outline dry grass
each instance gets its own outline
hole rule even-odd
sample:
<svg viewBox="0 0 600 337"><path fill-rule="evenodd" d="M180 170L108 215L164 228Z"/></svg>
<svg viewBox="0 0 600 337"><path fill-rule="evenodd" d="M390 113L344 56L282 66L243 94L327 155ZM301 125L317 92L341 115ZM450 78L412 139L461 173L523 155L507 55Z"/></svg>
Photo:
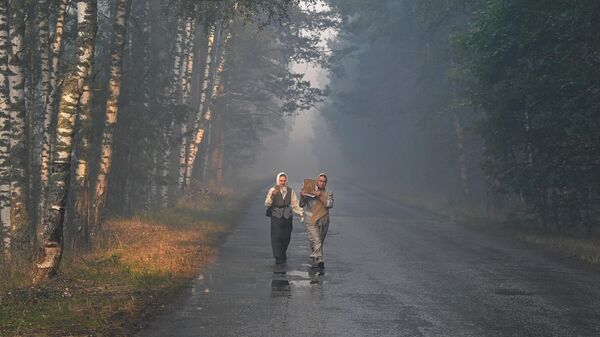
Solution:
<svg viewBox="0 0 600 337"><path fill-rule="evenodd" d="M32 287L29 281L29 274L26 268L3 268L0 283L0 335L15 336L121 336L128 335L138 327L147 316L155 312L204 267L214 259L220 234L226 231L233 220L232 208L237 206L241 200L232 196L206 197L186 201L173 208L162 210L152 215L143 217L112 219L104 224L103 233L95 239L96 246L89 252L77 252L67 251L61 266L60 276L44 287Z"/></svg>
<svg viewBox="0 0 600 337"><path fill-rule="evenodd" d="M169 227L165 225L149 223L139 218L133 219L122 219L110 221L105 228L105 235L102 245L102 249L98 249L90 258L95 259L111 256L118 256L121 263L128 265L132 273L148 273L162 275L191 275L197 272L198 266L206 264L214 254L214 249L212 245L212 235L224 230L223 224L211 223L206 224L199 222L185 228Z"/></svg>

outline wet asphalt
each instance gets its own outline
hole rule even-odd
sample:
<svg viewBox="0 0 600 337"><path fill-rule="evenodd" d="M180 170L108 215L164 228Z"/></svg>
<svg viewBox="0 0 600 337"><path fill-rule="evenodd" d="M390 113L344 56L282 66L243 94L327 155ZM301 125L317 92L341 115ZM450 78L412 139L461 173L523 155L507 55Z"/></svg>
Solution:
<svg viewBox="0 0 600 337"><path fill-rule="evenodd" d="M522 244L473 231L440 217L400 205L365 190L331 186L335 194L335 207L331 213L331 226L324 245L325 265L324 270L312 269L308 263L309 244L304 226L296 218L286 266L276 266L271 256L269 219L264 216L264 195L258 195L244 211L239 221L222 244L217 261L200 275L180 299L173 304L169 312L155 318L138 336L398 336L561 336L600 336L600 269L531 249Z"/></svg>

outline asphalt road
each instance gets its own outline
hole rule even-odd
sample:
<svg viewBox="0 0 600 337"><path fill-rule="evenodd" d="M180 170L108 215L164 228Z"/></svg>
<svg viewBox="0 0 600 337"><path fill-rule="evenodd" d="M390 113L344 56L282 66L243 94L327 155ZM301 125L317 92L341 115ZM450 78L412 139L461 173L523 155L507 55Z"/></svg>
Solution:
<svg viewBox="0 0 600 337"><path fill-rule="evenodd" d="M174 304L172 311L154 320L139 336L389 336L561 336L600 336L600 270L528 248L522 244L471 231L451 222L423 212L402 206L366 191L355 189L343 189L334 185L335 207L332 211L330 231L325 241L325 268L323 274L312 270L308 266L308 240L303 225L296 219L286 267L277 268L271 256L269 237L269 219L264 216L263 195L258 195L243 213L242 218L224 242L217 262L195 280L183 299Z"/></svg>

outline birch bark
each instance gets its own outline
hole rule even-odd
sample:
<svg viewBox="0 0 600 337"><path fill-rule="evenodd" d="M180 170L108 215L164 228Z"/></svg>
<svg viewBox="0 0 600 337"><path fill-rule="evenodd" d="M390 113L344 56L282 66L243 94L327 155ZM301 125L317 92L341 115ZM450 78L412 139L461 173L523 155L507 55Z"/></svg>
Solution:
<svg viewBox="0 0 600 337"><path fill-rule="evenodd" d="M196 144L194 153L191 153L189 160L190 166L189 170L193 171L194 163L196 159L198 149L204 134L208 133L208 137L206 147L208 151L211 145L211 128L212 108L216 99L223 90L223 87L221 83L221 78L226 62L226 48L231 36L230 32L224 38L222 50L215 73L215 79L213 83L210 99L203 117L207 126L208 130L196 134L200 137L195 138ZM203 170L203 179L206 179L208 170L209 156L206 155Z"/></svg>
<svg viewBox="0 0 600 337"><path fill-rule="evenodd" d="M47 95L43 96L44 108L42 122L43 139L40 158L40 183L41 189L39 207L39 213L41 218L45 212L44 208L46 194L45 190L48 183L49 175L50 150L53 132L50 129L54 116L55 98L57 94L57 81L60 64L60 59L62 48L64 26L69 0L60 0L58 3L57 18L52 44L50 48L51 58L50 68L44 71L44 61L42 61L42 86L44 89L44 78L48 79ZM42 37L40 32L40 43ZM42 55L47 54L42 51ZM40 224L44 220L40 219ZM42 44L41 48L45 48Z"/></svg>
<svg viewBox="0 0 600 337"><path fill-rule="evenodd" d="M173 98L172 107L183 103L183 89L180 84L183 76L182 71L182 56L184 40L184 20L180 17L178 25L178 30L176 42L175 61L173 72L173 79L171 91L171 94ZM183 190L185 182L185 163L187 144L187 121L185 118L180 125L180 131L181 139L180 144L179 165L178 186L180 191Z"/></svg>
<svg viewBox="0 0 600 337"><path fill-rule="evenodd" d="M210 78L210 71L213 58L213 50L215 39L215 26L210 27L207 42L207 51L204 69L204 74L202 82L199 102L199 106L197 111L193 129L194 131L194 136L190 142L189 151L186 161L186 174L185 172L186 181L185 186L188 186L190 181L193 169L193 165L199 144L200 144L204 135L204 129L201 128L202 119L207 101L207 97Z"/></svg>
<svg viewBox="0 0 600 337"><path fill-rule="evenodd" d="M193 67L194 55L193 51L194 47L194 21L189 17L186 21L185 28L184 48L182 69L180 71L180 83L181 88L182 104L187 105L190 92L190 84ZM185 164L187 156L188 144L188 132L189 116L185 115L180 127L181 137L181 143L179 147L179 173L180 189L183 190L187 184L188 180L186 176Z"/></svg>
<svg viewBox="0 0 600 337"><path fill-rule="evenodd" d="M49 22L48 18L49 12L49 4L48 0L38 0L37 5L38 9L36 19L38 34L38 46L41 76L41 91L42 111L46 111L46 106L47 106L50 93L50 70L49 47Z"/></svg>
<svg viewBox="0 0 600 337"><path fill-rule="evenodd" d="M91 101L92 97L91 84L92 86L93 62L93 58L95 51L95 43L92 43L90 47L92 56L89 64L87 76L84 80L81 94L79 100L79 110L78 112L79 124L77 132L79 141L76 149L77 157L76 155L77 162L75 172L75 194L73 223L78 233L76 240L83 246L87 246L90 240L89 221L90 179L89 162L93 129ZM88 29L87 38L96 41L97 28L97 20L93 19L87 25ZM86 18L84 8L78 8L78 25L84 25ZM98 11L92 8L88 10Z"/></svg>
<svg viewBox="0 0 600 337"><path fill-rule="evenodd" d="M100 216L106 200L108 178L112 162L113 140L119 106L119 100L121 88L122 64L124 50L126 41L127 21L129 10L130 0L117 0L117 5L113 30L112 48L111 57L111 72L109 82L109 95L106 103L105 124L102 138L101 153L95 187L94 199L92 205L92 222L94 229L98 229L100 225Z"/></svg>
<svg viewBox="0 0 600 337"><path fill-rule="evenodd" d="M28 237L29 219L27 207L28 187L27 171L28 159L27 144L25 128L26 116L24 81L25 77L22 57L25 53L24 46L25 21L24 14L24 4L21 0L11 3L11 9L9 25L9 32L11 45L8 62L9 68L9 79L10 99L9 108L11 133L10 148L11 178L11 230L10 234L13 248L19 249L26 244Z"/></svg>
<svg viewBox="0 0 600 337"><path fill-rule="evenodd" d="M94 39L92 32L96 19L96 0L86 0L78 2L78 15L80 19L78 24L77 49L73 65L65 77L63 84L57 119L56 134L56 145L52 150L51 174L49 178L44 220L42 228L41 257L36 266L37 267L33 281L37 283L45 281L57 274L64 248L63 232L66 204L70 180L71 156L73 145L74 127L76 116L77 108L85 79L88 74L93 59Z"/></svg>
<svg viewBox="0 0 600 337"><path fill-rule="evenodd" d="M3 253L6 259L10 261L11 253L11 246L10 231L11 227L10 210L10 163L9 159L10 141L10 117L8 109L9 105L8 62L8 56L10 47L8 21L8 0L0 0L0 226L1 240L0 244L3 248Z"/></svg>

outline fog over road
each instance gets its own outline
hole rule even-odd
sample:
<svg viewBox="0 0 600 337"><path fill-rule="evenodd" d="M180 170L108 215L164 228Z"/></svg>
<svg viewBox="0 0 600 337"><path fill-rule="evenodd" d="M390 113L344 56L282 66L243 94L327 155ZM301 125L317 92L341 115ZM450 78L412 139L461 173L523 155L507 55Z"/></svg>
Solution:
<svg viewBox="0 0 600 337"><path fill-rule="evenodd" d="M596 268L557 258L513 242L474 232L436 216L402 206L358 187L348 187L332 178L329 188L336 194L329 235L325 241L325 268L323 276L310 271L307 259L309 249L304 227L296 218L286 268L276 268L272 259L269 238L269 219L264 216L263 194L257 195L247 207L236 226L223 242L217 262L196 279L182 301L170 312L152 322L138 336L486 336L600 336L600 271ZM299 186L293 180L291 186Z"/></svg>

